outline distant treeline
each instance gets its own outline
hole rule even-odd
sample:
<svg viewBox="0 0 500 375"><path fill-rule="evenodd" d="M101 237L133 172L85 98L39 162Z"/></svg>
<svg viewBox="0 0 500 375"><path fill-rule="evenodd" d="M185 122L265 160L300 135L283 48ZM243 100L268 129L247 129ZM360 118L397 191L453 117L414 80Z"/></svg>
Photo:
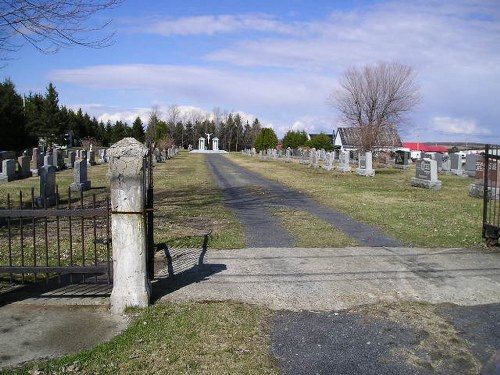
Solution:
<svg viewBox="0 0 500 375"><path fill-rule="evenodd" d="M168 110L166 122L154 107L150 114L148 124L144 124L138 116L131 125L118 120L114 124L109 121L105 123L89 116L80 109L76 111L60 105L57 91L51 82L47 88L45 94L32 93L24 97L17 93L13 82L7 78L0 86L0 150L11 150L18 151L41 144L54 145L80 146L90 141L96 145L108 146L125 137L133 137L141 141L154 141L157 145L167 147L174 144L185 149L191 144L196 149L199 138L209 134L213 137L218 137L220 148L230 151L236 151L254 146L256 137L262 126L257 118L252 123L244 122L239 114L215 109L211 116L205 116L198 111L193 111L189 116L182 116L178 107L172 105Z"/></svg>

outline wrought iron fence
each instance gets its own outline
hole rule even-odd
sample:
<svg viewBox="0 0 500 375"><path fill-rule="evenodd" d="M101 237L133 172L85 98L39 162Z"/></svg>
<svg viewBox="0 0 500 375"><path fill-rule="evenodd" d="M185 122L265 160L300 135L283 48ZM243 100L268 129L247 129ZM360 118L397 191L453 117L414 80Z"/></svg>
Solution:
<svg viewBox="0 0 500 375"><path fill-rule="evenodd" d="M30 197L25 197L21 191L17 199L8 195L4 208L0 210L0 274L4 274L12 282L26 282L56 274L106 275L108 282L112 281L111 249L110 204L108 195L93 195L84 197L83 192L72 196L70 188L68 189L67 198L63 200L56 194L56 205L51 208L36 208L36 201L33 188Z"/></svg>
<svg viewBox="0 0 500 375"><path fill-rule="evenodd" d="M483 197L483 236L486 240L489 246L498 244L498 240L500 235L500 174L498 173L500 156L500 146L496 145L485 145L484 164L484 168L480 165L476 167L476 170L483 170L483 186L484 190Z"/></svg>

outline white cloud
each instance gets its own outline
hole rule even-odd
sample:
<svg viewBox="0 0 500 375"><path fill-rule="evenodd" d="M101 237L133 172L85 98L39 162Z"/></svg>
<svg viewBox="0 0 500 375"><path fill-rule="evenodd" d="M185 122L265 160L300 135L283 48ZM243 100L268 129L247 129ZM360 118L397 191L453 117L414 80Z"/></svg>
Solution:
<svg viewBox="0 0 500 375"><path fill-rule="evenodd" d="M454 118L448 117L434 117L432 121L433 128L438 131L450 134L465 135L486 135L491 134L490 130L485 128L481 128L476 122L475 120Z"/></svg>
<svg viewBox="0 0 500 375"><path fill-rule="evenodd" d="M267 15L246 14L238 15L226 14L228 15L210 15L183 17L176 19L167 19L141 20L141 27L137 27L134 31L158 34L163 36L186 35L211 35L223 33L232 33L242 31L253 31L283 33L290 33L294 30L292 27L276 20L273 16Z"/></svg>
<svg viewBox="0 0 500 375"><path fill-rule="evenodd" d="M158 65L144 64L130 64L126 65L108 65L92 66L84 68L59 70L51 72L48 77L55 82L71 83L93 88L129 90L138 90L149 95L153 91L157 97L166 96L171 97L173 102L182 103L199 103L205 107L224 106L232 111L239 110L259 113L264 109L278 109L284 106L289 107L304 108L314 106L319 103L324 105L325 99L334 85L330 77L314 74L268 73L254 73L189 66Z"/></svg>

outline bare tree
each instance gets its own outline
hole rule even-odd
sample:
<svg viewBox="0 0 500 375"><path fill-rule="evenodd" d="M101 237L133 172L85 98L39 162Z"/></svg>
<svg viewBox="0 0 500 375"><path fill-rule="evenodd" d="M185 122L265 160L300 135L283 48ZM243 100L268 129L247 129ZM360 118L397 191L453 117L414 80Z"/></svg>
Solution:
<svg viewBox="0 0 500 375"><path fill-rule="evenodd" d="M373 66L368 65L361 68L349 67L340 79L339 88L331 95L331 102L340 112L344 123L349 126L358 128L356 133L359 139L359 146L365 151L372 150L379 138L386 132L394 129L406 120L406 116L420 101L419 87L416 83L416 75L411 67L396 63L380 63Z"/></svg>
<svg viewBox="0 0 500 375"><path fill-rule="evenodd" d="M63 0L2 0L0 4L0 50L4 55L19 50L23 44L27 42L44 53L55 53L61 48L76 45L98 48L109 46L112 42L113 32L97 39L92 38L94 32L100 31L108 25L110 21L106 21L97 25L90 25L89 18L99 12L117 6L123 0L77 0L73 1Z"/></svg>

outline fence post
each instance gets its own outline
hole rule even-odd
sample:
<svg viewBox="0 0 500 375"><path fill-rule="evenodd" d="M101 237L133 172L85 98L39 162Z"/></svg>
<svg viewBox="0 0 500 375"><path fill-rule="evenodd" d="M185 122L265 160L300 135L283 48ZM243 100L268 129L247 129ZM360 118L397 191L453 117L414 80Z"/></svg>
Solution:
<svg viewBox="0 0 500 375"><path fill-rule="evenodd" d="M111 146L109 153L109 174L111 193L112 227L113 269L113 289L111 295L111 312L119 314L123 313L126 307L146 307L149 303L151 285L147 276L146 257L146 231L143 213L145 202L145 158L149 149L133 138L125 138Z"/></svg>

